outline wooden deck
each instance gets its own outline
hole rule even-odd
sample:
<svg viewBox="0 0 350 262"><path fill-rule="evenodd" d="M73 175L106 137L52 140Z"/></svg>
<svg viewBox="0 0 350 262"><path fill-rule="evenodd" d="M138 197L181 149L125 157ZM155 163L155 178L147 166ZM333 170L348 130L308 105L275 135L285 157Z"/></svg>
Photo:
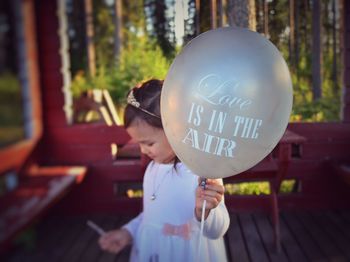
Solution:
<svg viewBox="0 0 350 262"><path fill-rule="evenodd" d="M226 239L230 261L299 261L350 261L350 210L348 211L298 212L285 212L281 214L281 229L282 249L280 253L275 252L273 245L273 233L271 223L267 215L260 213L231 213L231 224ZM85 225L87 219L93 220L107 230L115 228L129 220L129 217L117 218L110 216L86 216L82 217L67 217L63 218L53 217L44 220L37 228L37 236L36 247L31 250L16 249L6 257L4 261L36 261L48 261L52 262L59 261L69 262L78 261L97 261L101 262L118 261L128 261L129 249L116 256L100 251L97 244L97 234Z"/></svg>

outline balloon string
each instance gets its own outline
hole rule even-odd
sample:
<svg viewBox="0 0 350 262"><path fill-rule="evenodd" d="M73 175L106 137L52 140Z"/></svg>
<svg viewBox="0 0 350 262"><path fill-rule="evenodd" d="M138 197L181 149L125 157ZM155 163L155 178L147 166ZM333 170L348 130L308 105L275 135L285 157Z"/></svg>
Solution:
<svg viewBox="0 0 350 262"><path fill-rule="evenodd" d="M202 207L201 220L200 231L198 247L197 252L197 261L200 261L201 248L202 244L202 240L204 236L203 237L204 223L205 212L206 204L206 200L204 200L203 203Z"/></svg>

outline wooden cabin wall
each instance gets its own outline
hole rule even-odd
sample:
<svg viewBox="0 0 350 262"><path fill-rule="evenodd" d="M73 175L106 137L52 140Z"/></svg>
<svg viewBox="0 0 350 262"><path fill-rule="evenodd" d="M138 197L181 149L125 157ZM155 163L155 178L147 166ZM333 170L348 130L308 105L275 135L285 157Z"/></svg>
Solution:
<svg viewBox="0 0 350 262"><path fill-rule="evenodd" d="M63 85L61 70L62 63L59 52L58 25L55 1L37 0L36 4L41 80L43 99L44 127L44 137L40 145L40 156L43 164L61 164L84 165L88 167L88 173L85 180L60 203L57 212L82 213L98 212L119 213L137 213L141 207L141 200L117 196L118 185L125 183L142 183L141 159L134 158L115 159L111 152L112 143L122 146L130 139L123 128L116 126L110 127L103 125L68 125L63 108L64 104ZM350 123L290 123L289 128L299 134L305 136L307 140L303 147L302 157L293 159L288 174L288 178L294 178L301 181L301 192L280 197L282 209L349 207L350 187L346 186L337 176L332 167L334 163L341 162L350 163ZM264 198L241 197L231 203L234 208L248 210L268 207ZM348 14L346 22L350 26L350 18ZM349 30L347 30L346 39L350 36ZM350 10L347 3L346 10ZM346 66L346 73L350 68ZM347 64L350 58L346 58ZM349 114L345 114L347 120ZM345 87L350 88L349 84Z"/></svg>

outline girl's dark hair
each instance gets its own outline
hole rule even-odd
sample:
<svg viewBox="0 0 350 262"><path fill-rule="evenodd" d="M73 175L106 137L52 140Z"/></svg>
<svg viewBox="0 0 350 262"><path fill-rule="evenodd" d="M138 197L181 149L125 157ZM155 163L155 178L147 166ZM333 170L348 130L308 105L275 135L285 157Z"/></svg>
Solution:
<svg viewBox="0 0 350 262"><path fill-rule="evenodd" d="M163 84L163 80L151 79L136 86L128 92L128 96L132 91L136 101L139 103L139 108L137 108L133 105L127 104L124 114L124 125L127 129L136 119L140 119L144 121L148 124L154 127L163 129L162 120L161 122L160 101L161 91ZM176 165L180 162L177 156L175 156L174 167L176 171ZM151 113L151 114L144 112L147 111ZM145 111L139 109L141 108L145 110Z"/></svg>
<svg viewBox="0 0 350 262"><path fill-rule="evenodd" d="M124 115L124 125L126 129L131 125L133 121L137 119L141 119L151 126L158 128L163 128L160 116L160 98L163 80L151 79L136 86L130 90L128 94L132 91L136 101L140 104L140 108L141 108L157 116L154 116L135 107L133 105L127 104Z"/></svg>

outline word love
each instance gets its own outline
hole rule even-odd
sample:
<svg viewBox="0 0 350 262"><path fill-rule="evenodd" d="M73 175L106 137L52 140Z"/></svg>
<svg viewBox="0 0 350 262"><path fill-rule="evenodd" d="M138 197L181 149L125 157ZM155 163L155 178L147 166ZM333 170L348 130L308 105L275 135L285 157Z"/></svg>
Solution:
<svg viewBox="0 0 350 262"><path fill-rule="evenodd" d="M228 80L220 83L221 79L219 75L213 74L209 74L201 79L196 89L197 95L206 101L213 105L227 106L230 108L237 107L241 110L249 106L253 102L249 99L247 99L231 94L236 91L239 85L239 82L232 80Z"/></svg>

